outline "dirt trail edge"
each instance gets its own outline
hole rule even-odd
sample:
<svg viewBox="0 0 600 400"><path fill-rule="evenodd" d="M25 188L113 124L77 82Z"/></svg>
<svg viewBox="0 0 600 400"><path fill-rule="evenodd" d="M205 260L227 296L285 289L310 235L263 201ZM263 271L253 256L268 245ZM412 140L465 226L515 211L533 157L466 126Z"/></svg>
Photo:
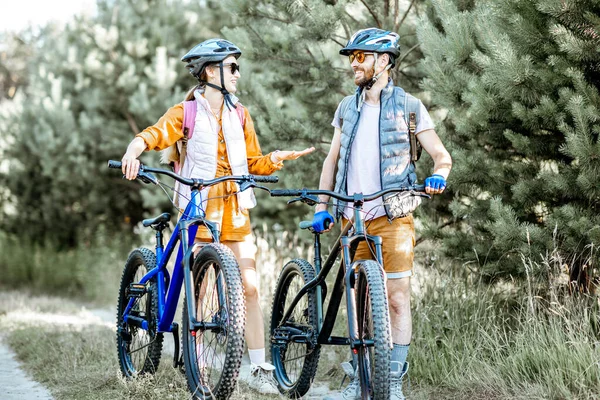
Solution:
<svg viewBox="0 0 600 400"><path fill-rule="evenodd" d="M4 400L31 400L35 399L46 400L51 400L53 399L48 390L39 383L32 380L21 368L19 363L16 359L14 352L2 341L2 336L0 336L0 397Z"/></svg>

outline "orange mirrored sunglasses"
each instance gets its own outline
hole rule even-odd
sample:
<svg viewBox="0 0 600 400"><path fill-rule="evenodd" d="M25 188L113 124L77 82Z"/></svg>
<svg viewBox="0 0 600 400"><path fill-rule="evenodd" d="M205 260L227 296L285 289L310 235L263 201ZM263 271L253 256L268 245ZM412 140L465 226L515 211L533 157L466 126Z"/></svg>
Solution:
<svg viewBox="0 0 600 400"><path fill-rule="evenodd" d="M362 63L364 62L367 55L370 55L374 53L367 53L360 51L355 51L349 55L349 60L351 64L355 59L356 59L358 63Z"/></svg>

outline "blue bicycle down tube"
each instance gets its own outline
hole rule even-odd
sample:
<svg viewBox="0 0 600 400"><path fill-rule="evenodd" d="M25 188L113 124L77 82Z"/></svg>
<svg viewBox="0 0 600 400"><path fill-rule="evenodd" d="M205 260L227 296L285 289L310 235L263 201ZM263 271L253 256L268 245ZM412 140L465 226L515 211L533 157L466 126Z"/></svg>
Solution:
<svg viewBox="0 0 600 400"><path fill-rule="evenodd" d="M173 319L176 311L184 277L183 272L183 251L181 243L178 250L174 266L173 273L163 312L159 322L158 329L159 332L170 332ZM197 218L198 214L201 209L197 203L200 196L195 196L195 193L192 193L192 199L189 203L179 221L183 221L191 219ZM178 223L167 245L166 253L169 257L173 247L178 240L180 229L180 224ZM188 231L188 240L189 246L193 246L198 228L198 225L190 225Z"/></svg>

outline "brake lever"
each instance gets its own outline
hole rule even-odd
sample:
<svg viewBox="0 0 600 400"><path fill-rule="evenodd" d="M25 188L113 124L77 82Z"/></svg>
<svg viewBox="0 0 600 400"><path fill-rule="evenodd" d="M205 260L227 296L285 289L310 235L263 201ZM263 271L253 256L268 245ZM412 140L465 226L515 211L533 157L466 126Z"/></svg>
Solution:
<svg viewBox="0 0 600 400"><path fill-rule="evenodd" d="M313 206L319 203L318 199L316 196L312 195L303 194L299 197L295 198L288 201L287 204L291 204L295 202L300 201L310 206Z"/></svg>
<svg viewBox="0 0 600 400"><path fill-rule="evenodd" d="M252 180L252 182L248 181L245 181L240 184L238 184L239 186L240 192L242 192L256 185L254 183Z"/></svg>
<svg viewBox="0 0 600 400"><path fill-rule="evenodd" d="M423 192L415 191L411 191L410 194L414 196L423 197L421 198L431 199L431 195L428 194Z"/></svg>
<svg viewBox="0 0 600 400"><path fill-rule="evenodd" d="M158 179L152 174L151 173L140 170L138 173L137 179L141 180L142 182L148 184L152 184L150 183L157 185L158 183Z"/></svg>

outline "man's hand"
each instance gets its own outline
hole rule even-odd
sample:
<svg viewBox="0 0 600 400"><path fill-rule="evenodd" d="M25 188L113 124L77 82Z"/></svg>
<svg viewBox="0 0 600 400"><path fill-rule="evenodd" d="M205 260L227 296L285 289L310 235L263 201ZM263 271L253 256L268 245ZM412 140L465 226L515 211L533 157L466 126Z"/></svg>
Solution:
<svg viewBox="0 0 600 400"><path fill-rule="evenodd" d="M122 171L125 176L127 180L133 180L137 177L139 170L140 162L132 153L126 152L121 161L122 163Z"/></svg>
<svg viewBox="0 0 600 400"><path fill-rule="evenodd" d="M325 210L326 211L320 211L315 214L313 218L312 226L315 231L320 233L329 231L333 228L334 224L334 218L329 212Z"/></svg>
<svg viewBox="0 0 600 400"><path fill-rule="evenodd" d="M446 182L445 178L441 175L437 174L434 174L429 177L425 179L425 190L427 194L439 194L443 192L446 186Z"/></svg>
<svg viewBox="0 0 600 400"><path fill-rule="evenodd" d="M313 152L316 149L313 147L311 147L301 151L276 151L271 154L271 162L276 163L287 160L294 160L298 158Z"/></svg>

